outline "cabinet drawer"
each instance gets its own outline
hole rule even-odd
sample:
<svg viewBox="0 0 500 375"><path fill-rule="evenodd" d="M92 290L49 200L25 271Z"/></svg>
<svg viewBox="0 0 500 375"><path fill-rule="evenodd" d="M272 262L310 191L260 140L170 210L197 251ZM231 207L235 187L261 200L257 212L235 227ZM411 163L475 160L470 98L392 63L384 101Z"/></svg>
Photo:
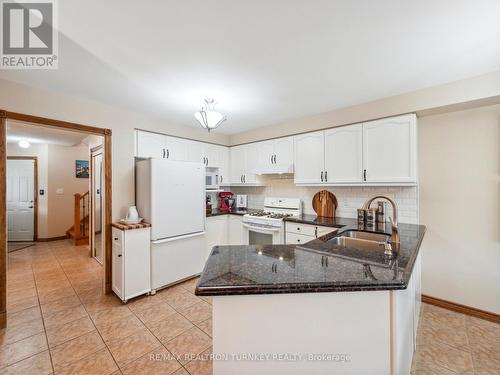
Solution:
<svg viewBox="0 0 500 375"><path fill-rule="evenodd" d="M338 230L337 228L328 227L320 226L305 224L298 224L287 222L286 225L286 230L287 234L290 233L300 234L313 237L314 238L320 237L328 233L334 232Z"/></svg>
<svg viewBox="0 0 500 375"><path fill-rule="evenodd" d="M290 245L297 244L304 244L315 239L313 236L309 236L295 233L287 232L285 236L286 236L286 244L292 244Z"/></svg>
<svg viewBox="0 0 500 375"><path fill-rule="evenodd" d="M123 231L113 227L112 230L112 244L115 245L115 244L121 247L123 247Z"/></svg>

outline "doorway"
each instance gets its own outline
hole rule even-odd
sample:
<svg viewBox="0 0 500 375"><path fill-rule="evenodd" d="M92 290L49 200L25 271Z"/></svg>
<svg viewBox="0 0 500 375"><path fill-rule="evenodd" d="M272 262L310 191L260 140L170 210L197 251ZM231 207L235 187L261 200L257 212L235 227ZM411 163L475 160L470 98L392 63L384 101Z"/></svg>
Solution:
<svg viewBox="0 0 500 375"><path fill-rule="evenodd" d="M28 244L37 240L37 187L38 183L37 162L37 157L23 157L7 156L7 177L6 181L7 207L7 239L9 243L9 252L23 248L22 243Z"/></svg>
<svg viewBox="0 0 500 375"><path fill-rule="evenodd" d="M98 147L91 149L91 163L90 167L91 185L91 203L92 207L91 212L91 236L90 240L91 254L99 263L103 264L103 243L102 239L103 205L103 157L102 146L98 146Z"/></svg>
<svg viewBox="0 0 500 375"><path fill-rule="evenodd" d="M0 329L6 327L7 323L7 241L8 237L7 228L7 142L6 138L7 120L22 122L29 125L35 131L56 129L77 132L90 136L94 135L103 137L102 156L102 195L102 212L101 227L103 250L101 255L104 275L100 284L105 293L111 293L112 268L111 263L111 224L112 220L111 181L112 171L111 162L111 130L74 123L18 113L0 110ZM36 203L35 184L33 180L33 199L26 200L32 200ZM35 216L33 223L33 239L36 234ZM55 194L59 193L56 188ZM78 175L78 166L76 171Z"/></svg>

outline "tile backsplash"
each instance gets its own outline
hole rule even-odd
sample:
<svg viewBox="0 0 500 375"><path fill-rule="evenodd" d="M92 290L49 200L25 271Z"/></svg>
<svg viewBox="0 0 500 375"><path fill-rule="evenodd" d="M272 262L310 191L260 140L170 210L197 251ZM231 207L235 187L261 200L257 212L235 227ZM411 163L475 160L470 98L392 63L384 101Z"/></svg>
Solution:
<svg viewBox="0 0 500 375"><path fill-rule="evenodd" d="M399 222L418 224L418 187L414 186L410 187L319 187L303 187L294 185L293 178L287 177L266 176L265 181L266 187L231 187L230 191L236 194L248 194L248 207L251 208L263 209L264 197L290 197L301 198L303 203L303 212L309 214L315 214L311 204L312 198L316 192L325 189L330 191L337 197L338 205L336 212L337 217L357 218L357 209L361 207L368 198L378 194L385 195L393 199L398 206ZM389 204L389 216L393 215ZM375 207L374 203L371 207Z"/></svg>

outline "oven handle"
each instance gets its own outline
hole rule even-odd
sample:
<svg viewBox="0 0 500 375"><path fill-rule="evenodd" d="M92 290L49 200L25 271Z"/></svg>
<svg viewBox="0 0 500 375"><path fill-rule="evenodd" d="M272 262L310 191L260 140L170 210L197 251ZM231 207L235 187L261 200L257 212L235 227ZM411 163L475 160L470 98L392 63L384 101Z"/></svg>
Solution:
<svg viewBox="0 0 500 375"><path fill-rule="evenodd" d="M243 223L243 227L247 228L255 232L266 234L276 232L278 232L282 229L278 228L267 229L267 228L253 226L245 223Z"/></svg>

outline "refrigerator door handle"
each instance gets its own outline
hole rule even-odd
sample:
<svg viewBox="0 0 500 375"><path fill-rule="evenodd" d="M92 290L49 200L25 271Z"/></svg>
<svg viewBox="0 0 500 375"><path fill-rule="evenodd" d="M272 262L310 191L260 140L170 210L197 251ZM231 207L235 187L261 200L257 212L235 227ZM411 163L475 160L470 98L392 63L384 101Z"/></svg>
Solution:
<svg viewBox="0 0 500 375"><path fill-rule="evenodd" d="M189 234L180 236L170 237L168 238L151 241L152 244L158 244L180 240L195 237L204 235L207 233L204 231L202 232L191 233Z"/></svg>

